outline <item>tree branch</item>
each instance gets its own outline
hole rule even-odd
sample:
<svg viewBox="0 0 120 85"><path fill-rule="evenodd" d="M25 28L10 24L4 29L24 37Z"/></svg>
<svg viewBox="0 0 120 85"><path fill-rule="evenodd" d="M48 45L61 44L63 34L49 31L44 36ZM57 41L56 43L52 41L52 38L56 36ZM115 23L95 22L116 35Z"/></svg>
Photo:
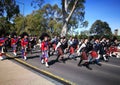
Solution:
<svg viewBox="0 0 120 85"><path fill-rule="evenodd" d="M64 2L65 6L65 10L67 13L68 7L68 0L65 0L65 4Z"/></svg>
<svg viewBox="0 0 120 85"><path fill-rule="evenodd" d="M70 19L74 11L79 0L76 0L70 13L68 17L67 16L66 21L67 23Z"/></svg>

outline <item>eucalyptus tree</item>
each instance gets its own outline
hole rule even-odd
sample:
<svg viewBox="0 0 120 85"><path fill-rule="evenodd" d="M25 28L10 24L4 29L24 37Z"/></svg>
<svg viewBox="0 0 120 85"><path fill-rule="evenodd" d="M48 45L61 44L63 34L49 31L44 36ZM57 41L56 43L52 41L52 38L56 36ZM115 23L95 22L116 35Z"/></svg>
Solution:
<svg viewBox="0 0 120 85"><path fill-rule="evenodd" d="M86 0L61 0L62 6L61 7L62 15L61 19L62 17L62 23L61 36L65 36L70 28L72 27L77 28L81 22L82 23L84 20L85 9L84 11L85 7L84 5L85 1ZM37 4L41 9L42 7L42 2L43 4L44 0L33 0L32 3L33 6L33 3L35 7L36 5Z"/></svg>

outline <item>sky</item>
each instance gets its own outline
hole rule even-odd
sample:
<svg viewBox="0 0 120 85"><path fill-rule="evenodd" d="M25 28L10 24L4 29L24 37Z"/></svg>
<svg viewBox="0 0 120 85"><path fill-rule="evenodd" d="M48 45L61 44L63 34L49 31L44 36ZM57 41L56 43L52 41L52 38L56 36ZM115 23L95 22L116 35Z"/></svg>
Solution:
<svg viewBox="0 0 120 85"><path fill-rule="evenodd" d="M114 30L119 28L120 30L120 0L86 0L85 5L85 21L86 19L89 23L88 27L86 29L84 28L79 29L79 31L88 30L89 30L89 29L93 23L97 20L101 20L108 23L112 30L113 33L114 31ZM23 13L23 8L24 10L24 14L25 16L31 13L32 13L33 10L37 10L38 9L33 9L35 8L31 7L31 1L33 0L16 0L20 7L20 11L22 15ZM45 4L48 3L53 4L51 5L55 4L58 4L61 8L61 0L45 0ZM24 7L23 5L22 3L24 3Z"/></svg>

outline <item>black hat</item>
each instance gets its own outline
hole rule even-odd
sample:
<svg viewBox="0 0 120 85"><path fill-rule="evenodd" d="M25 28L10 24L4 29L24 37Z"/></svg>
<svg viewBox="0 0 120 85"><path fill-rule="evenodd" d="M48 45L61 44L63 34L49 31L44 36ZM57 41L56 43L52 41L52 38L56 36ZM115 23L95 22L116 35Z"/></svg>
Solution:
<svg viewBox="0 0 120 85"><path fill-rule="evenodd" d="M4 29L2 28L0 28L0 37L5 36L6 33Z"/></svg>
<svg viewBox="0 0 120 85"><path fill-rule="evenodd" d="M45 39L43 38L46 37L51 37L46 33L42 33L40 37L41 40Z"/></svg>
<svg viewBox="0 0 120 85"><path fill-rule="evenodd" d="M11 35L12 38L18 34L16 32L12 32Z"/></svg>
<svg viewBox="0 0 120 85"><path fill-rule="evenodd" d="M24 38L24 36L28 36L28 33L27 32L23 32L21 35L21 38Z"/></svg>

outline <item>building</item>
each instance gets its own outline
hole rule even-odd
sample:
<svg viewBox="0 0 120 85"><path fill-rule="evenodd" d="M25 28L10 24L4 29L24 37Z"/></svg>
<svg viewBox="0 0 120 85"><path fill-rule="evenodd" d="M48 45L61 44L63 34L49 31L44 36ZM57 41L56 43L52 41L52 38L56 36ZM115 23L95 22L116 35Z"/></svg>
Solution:
<svg viewBox="0 0 120 85"><path fill-rule="evenodd" d="M120 36L120 29L115 29L114 31L114 35Z"/></svg>

